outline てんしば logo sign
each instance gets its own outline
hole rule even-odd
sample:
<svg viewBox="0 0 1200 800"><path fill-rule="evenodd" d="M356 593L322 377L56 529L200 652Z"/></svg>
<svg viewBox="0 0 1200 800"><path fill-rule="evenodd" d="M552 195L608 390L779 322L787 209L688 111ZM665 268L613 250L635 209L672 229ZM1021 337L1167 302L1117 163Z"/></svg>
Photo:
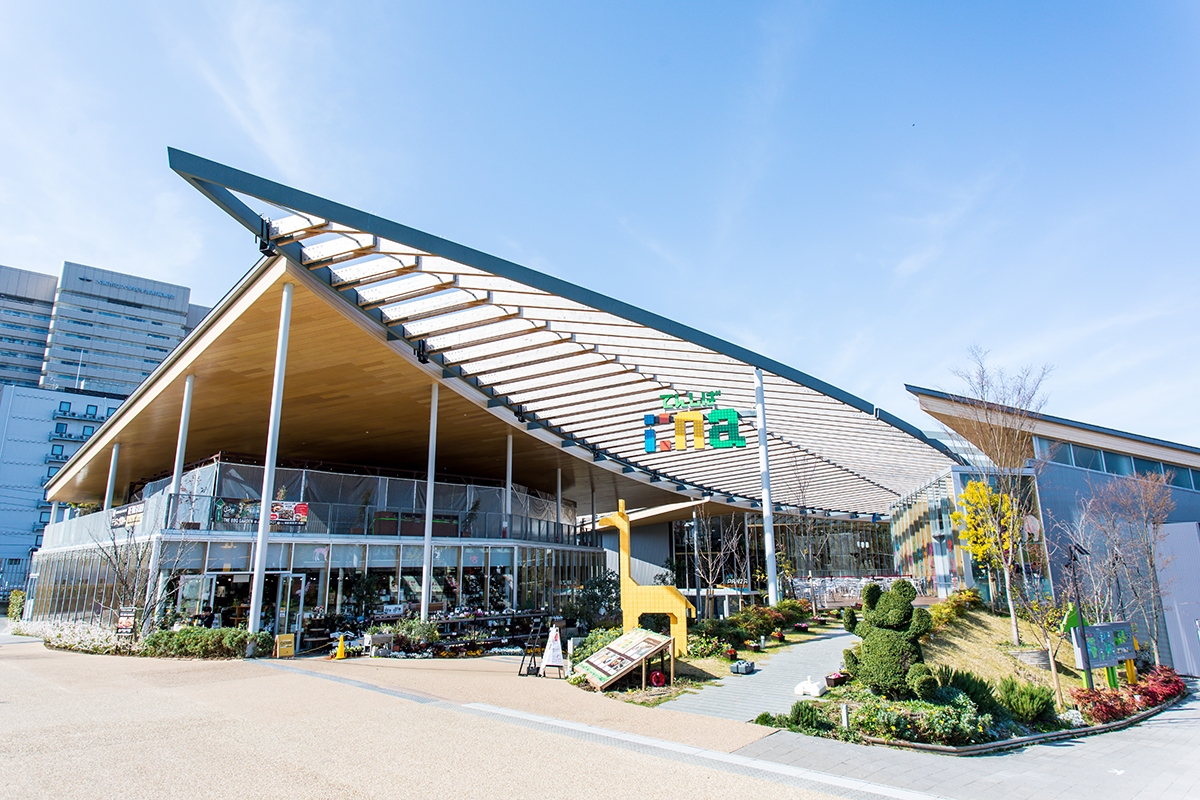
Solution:
<svg viewBox="0 0 1200 800"><path fill-rule="evenodd" d="M746 439L740 435L738 412L733 409L717 407L717 399L721 391L706 391L696 395L692 393L660 395L663 413L644 415L645 435L645 452L650 453L658 451L687 450L687 439L690 432L693 449L700 450L709 447L720 449L746 446ZM669 435L659 442L657 427L673 425L673 437Z"/></svg>

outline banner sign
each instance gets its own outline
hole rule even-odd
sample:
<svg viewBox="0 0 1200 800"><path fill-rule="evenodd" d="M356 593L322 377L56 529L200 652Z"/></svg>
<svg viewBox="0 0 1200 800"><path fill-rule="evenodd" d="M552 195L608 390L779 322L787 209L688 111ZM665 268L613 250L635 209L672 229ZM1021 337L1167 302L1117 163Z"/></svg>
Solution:
<svg viewBox="0 0 1200 800"><path fill-rule="evenodd" d="M214 503L214 513L217 522L231 524L258 524L261 507L260 501L251 499L217 498ZM272 524L304 526L307 522L308 504L303 502L271 501L270 520Z"/></svg>
<svg viewBox="0 0 1200 800"><path fill-rule="evenodd" d="M646 659L663 651L672 645L674 638L643 629L637 628L624 634L594 654L581 664L575 665L574 669L584 674L588 681L601 690L631 671Z"/></svg>
<svg viewBox="0 0 1200 800"><path fill-rule="evenodd" d="M664 413L644 415L644 424L647 429L644 433L644 448L646 453L687 449L687 438L690 430L693 449L700 450L710 447L718 449L746 447L746 439L740 434L739 425L740 418L737 410L716 407L721 391L702 391L697 398L693 393L660 395ZM673 434L658 442L656 426L673 425Z"/></svg>
<svg viewBox="0 0 1200 800"><path fill-rule="evenodd" d="M564 667L564 661L560 636L560 628L556 625L551 625L548 639L543 652L544 656L541 666L541 673L544 677L547 667L553 667L560 668Z"/></svg>
<svg viewBox="0 0 1200 800"><path fill-rule="evenodd" d="M1086 626L1089 663L1091 668L1114 667L1135 657L1135 647L1131 624L1126 621L1107 624ZM1083 669L1082 654L1079 646L1078 627L1072 627L1071 632L1076 668Z"/></svg>
<svg viewBox="0 0 1200 800"><path fill-rule="evenodd" d="M144 503L139 502L110 510L110 524L112 528L119 528L136 525L141 523L144 512Z"/></svg>

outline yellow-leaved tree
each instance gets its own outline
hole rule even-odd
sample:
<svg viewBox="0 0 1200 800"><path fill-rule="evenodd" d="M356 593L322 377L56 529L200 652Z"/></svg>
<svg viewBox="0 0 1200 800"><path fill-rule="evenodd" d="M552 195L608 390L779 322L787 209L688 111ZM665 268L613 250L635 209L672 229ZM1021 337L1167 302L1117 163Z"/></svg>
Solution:
<svg viewBox="0 0 1200 800"><path fill-rule="evenodd" d="M951 514L953 523L959 528L961 542L976 561L994 568L1003 575L1005 590L1012 628L1012 642L1018 645L1020 641L1012 582L1013 570L1016 565L1024 517L1009 494L995 491L985 482L972 480L958 497L956 511Z"/></svg>

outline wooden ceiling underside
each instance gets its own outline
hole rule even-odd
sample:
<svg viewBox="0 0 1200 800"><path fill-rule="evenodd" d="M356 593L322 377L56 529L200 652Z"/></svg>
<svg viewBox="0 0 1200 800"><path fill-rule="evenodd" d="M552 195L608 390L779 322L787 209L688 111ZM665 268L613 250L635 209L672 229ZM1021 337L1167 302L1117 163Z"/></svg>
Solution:
<svg viewBox="0 0 1200 800"><path fill-rule="evenodd" d="M221 451L261 455L265 450L283 283L294 285L279 443L279 459L300 459L424 471L427 459L432 375L414 362L400 342L391 342L305 272L282 261L243 289L240 299L223 313L220 325L188 340L175 360L166 362L73 459L53 486L52 501L100 502L106 488L112 442L120 442L116 485L119 503L126 486L172 470L186 375L195 375L185 462L201 459ZM503 480L507 435L514 435L514 482L554 493L558 468L563 470L563 494L588 514L594 489L598 509L612 508L619 494L633 508L681 500L677 494L630 480L538 439L451 390L439 390L436 472L444 474Z"/></svg>

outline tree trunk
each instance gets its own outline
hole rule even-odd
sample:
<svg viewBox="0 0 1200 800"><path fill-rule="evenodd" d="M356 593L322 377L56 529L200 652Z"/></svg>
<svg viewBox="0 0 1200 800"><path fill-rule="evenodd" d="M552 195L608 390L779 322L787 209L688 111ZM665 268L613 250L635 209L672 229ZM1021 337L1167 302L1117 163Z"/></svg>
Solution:
<svg viewBox="0 0 1200 800"><path fill-rule="evenodd" d="M1054 651L1052 646L1051 635L1047 629L1042 628L1042 632L1050 664L1052 676L1052 680L1056 696L1057 703L1059 708L1065 708L1065 704L1060 683L1059 675Z"/></svg>
<svg viewBox="0 0 1200 800"><path fill-rule="evenodd" d="M1004 569L1005 588L1011 624L1013 641L1014 646L1020 646L1020 638L1017 620L1016 610L1013 599L1011 585L1010 568L1005 564Z"/></svg>

